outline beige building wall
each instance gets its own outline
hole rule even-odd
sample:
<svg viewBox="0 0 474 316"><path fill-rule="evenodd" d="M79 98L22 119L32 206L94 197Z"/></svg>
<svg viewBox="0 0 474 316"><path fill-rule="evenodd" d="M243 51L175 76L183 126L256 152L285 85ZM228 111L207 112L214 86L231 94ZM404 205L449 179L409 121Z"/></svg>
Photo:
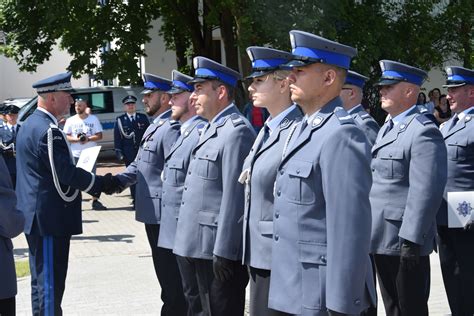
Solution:
<svg viewBox="0 0 474 316"><path fill-rule="evenodd" d="M38 67L35 73L21 72L15 61L0 55L0 102L7 98L28 97L33 97L35 93L34 89L31 87L34 82L65 71L72 58L67 52L60 50L57 46L53 50L50 60L39 66ZM89 86L88 76L84 76L80 78L71 80L74 87L85 87Z"/></svg>

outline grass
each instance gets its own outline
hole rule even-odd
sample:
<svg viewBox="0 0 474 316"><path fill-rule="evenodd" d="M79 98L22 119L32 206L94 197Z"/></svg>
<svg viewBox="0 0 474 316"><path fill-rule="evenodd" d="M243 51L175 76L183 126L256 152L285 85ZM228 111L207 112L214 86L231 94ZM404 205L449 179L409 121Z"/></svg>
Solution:
<svg viewBox="0 0 474 316"><path fill-rule="evenodd" d="M24 277L30 275L29 262L28 260L22 260L20 261L15 261L15 265L17 277L18 278Z"/></svg>

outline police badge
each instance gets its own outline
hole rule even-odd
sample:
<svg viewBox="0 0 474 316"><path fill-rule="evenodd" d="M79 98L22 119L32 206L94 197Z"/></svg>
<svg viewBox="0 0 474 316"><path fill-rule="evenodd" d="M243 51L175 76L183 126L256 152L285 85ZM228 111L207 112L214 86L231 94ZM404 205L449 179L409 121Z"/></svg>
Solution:
<svg viewBox="0 0 474 316"><path fill-rule="evenodd" d="M461 202L463 203L459 203L459 205L457 209L459 215L463 216L464 217L469 216L473 208L472 209L471 204L465 201Z"/></svg>

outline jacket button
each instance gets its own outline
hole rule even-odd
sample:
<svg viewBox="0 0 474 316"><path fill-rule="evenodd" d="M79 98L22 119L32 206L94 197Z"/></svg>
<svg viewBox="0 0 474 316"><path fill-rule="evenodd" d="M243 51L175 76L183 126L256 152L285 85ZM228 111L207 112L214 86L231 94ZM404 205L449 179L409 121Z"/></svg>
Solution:
<svg viewBox="0 0 474 316"><path fill-rule="evenodd" d="M165 167L168 167L168 164L166 162Z"/></svg>
<svg viewBox="0 0 474 316"><path fill-rule="evenodd" d="M354 299L354 304L356 305L360 305L361 302L360 299L356 299L355 301Z"/></svg>
<svg viewBox="0 0 474 316"><path fill-rule="evenodd" d="M325 264L326 264L326 257L323 255L320 256L320 261Z"/></svg>
<svg viewBox="0 0 474 316"><path fill-rule="evenodd" d="M186 203L182 202L181 205L184 205Z"/></svg>
<svg viewBox="0 0 474 316"><path fill-rule="evenodd" d="M279 216L279 212L276 212L275 214L275 218L277 218L278 220Z"/></svg>
<svg viewBox="0 0 474 316"><path fill-rule="evenodd" d="M281 195L281 191L279 189L277 192L277 196L280 196Z"/></svg>
<svg viewBox="0 0 474 316"><path fill-rule="evenodd" d="M188 175L191 175L191 171L190 172L189 170Z"/></svg>
<svg viewBox="0 0 474 316"><path fill-rule="evenodd" d="M280 175L283 175L284 174L284 170L282 170L284 169L280 170Z"/></svg>
<svg viewBox="0 0 474 316"><path fill-rule="evenodd" d="M184 188L185 192L187 189L186 185Z"/></svg>
<svg viewBox="0 0 474 316"><path fill-rule="evenodd" d="M276 233L274 237L275 241L278 241L279 239L279 235L277 234Z"/></svg>
<svg viewBox="0 0 474 316"><path fill-rule="evenodd" d="M372 172L375 172L375 168L372 168Z"/></svg>

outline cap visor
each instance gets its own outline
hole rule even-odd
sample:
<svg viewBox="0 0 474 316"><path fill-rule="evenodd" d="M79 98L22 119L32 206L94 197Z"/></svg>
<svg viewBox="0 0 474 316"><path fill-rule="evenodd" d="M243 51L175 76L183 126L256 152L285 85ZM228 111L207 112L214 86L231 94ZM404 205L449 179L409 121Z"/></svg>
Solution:
<svg viewBox="0 0 474 316"><path fill-rule="evenodd" d="M253 72L248 76L243 79L251 79L259 77L272 73L275 70L270 70L266 71L257 71Z"/></svg>
<svg viewBox="0 0 474 316"><path fill-rule="evenodd" d="M284 69L290 69L296 67L300 67L305 66L316 62L303 61L301 60L292 60L287 63L281 66L283 70Z"/></svg>
<svg viewBox="0 0 474 316"><path fill-rule="evenodd" d="M193 84L206 81L210 79L198 78L194 78L186 83L191 84Z"/></svg>
<svg viewBox="0 0 474 316"><path fill-rule="evenodd" d="M147 89L145 89L141 91L140 94L148 94L153 92L156 90Z"/></svg>
<svg viewBox="0 0 474 316"><path fill-rule="evenodd" d="M67 88L63 89L59 89L55 91L62 91L72 93L76 92L77 91L73 88Z"/></svg>
<svg viewBox="0 0 474 316"><path fill-rule="evenodd" d="M381 79L380 81L374 84L374 86L384 86L393 85L401 82L403 82L399 80L387 79Z"/></svg>
<svg viewBox="0 0 474 316"><path fill-rule="evenodd" d="M175 87L174 87L172 88L168 91L166 92L169 94L178 94L183 92L187 90L185 90Z"/></svg>

